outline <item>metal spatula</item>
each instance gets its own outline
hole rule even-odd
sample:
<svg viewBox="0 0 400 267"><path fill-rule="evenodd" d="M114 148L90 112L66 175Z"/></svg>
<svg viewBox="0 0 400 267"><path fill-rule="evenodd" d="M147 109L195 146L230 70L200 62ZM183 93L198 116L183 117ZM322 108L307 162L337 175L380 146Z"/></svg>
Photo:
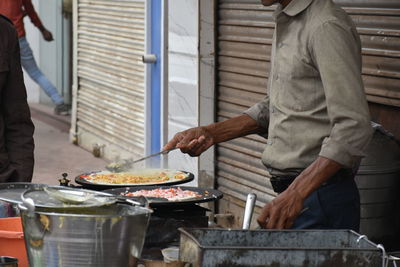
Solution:
<svg viewBox="0 0 400 267"><path fill-rule="evenodd" d="M128 170L135 164L156 156L168 154L170 152L178 148L171 148L173 149L165 150L161 151L150 155L148 155L139 159L132 159L124 160L120 162L113 162L106 166L106 169L112 172L121 172L127 170Z"/></svg>

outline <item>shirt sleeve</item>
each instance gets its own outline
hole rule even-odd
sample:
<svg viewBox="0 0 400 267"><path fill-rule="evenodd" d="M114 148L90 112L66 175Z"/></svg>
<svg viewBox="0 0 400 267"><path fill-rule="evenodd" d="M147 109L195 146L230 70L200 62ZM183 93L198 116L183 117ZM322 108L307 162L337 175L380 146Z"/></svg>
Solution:
<svg viewBox="0 0 400 267"><path fill-rule="evenodd" d="M245 111L244 110L244 114L246 114L256 121L258 125L266 129L268 129L269 121L269 96L267 95L264 99L251 107Z"/></svg>
<svg viewBox="0 0 400 267"><path fill-rule="evenodd" d="M312 36L310 41L312 57L319 71L324 89L326 99L328 114L331 125L331 131L329 136L324 139L319 155L333 160L347 167L354 167L360 160L364 156L364 152L372 136L372 128L370 122L369 111L364 90L361 74L361 47L359 38L354 28L336 21L328 21L318 27Z"/></svg>
<svg viewBox="0 0 400 267"><path fill-rule="evenodd" d="M30 18L32 23L37 27L39 28L40 27L43 25L40 19L35 10L31 1L32 0L23 0L23 3L24 9L26 13Z"/></svg>
<svg viewBox="0 0 400 267"><path fill-rule="evenodd" d="M6 83L2 90L1 107L4 120L5 133L4 131L5 142L10 164L10 168L13 169L13 175L10 179L14 182L26 182L31 181L33 172L34 158L34 142L33 140L34 126L32 122L29 107L27 101L27 96L20 61L20 51L16 32L14 28L10 26L8 35L9 43L8 49L9 51L9 57L8 61L9 71Z"/></svg>

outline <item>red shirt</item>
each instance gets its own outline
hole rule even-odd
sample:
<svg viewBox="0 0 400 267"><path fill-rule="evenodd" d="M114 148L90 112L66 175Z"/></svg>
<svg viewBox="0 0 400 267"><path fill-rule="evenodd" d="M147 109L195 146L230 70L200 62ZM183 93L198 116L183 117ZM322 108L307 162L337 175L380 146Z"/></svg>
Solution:
<svg viewBox="0 0 400 267"><path fill-rule="evenodd" d="M41 27L42 23L35 10L32 4L31 0L0 0L0 14L1 14L9 18L13 23L16 28L18 33L18 37L25 36L25 32L23 20L24 16L27 15L29 16L33 24L37 27Z"/></svg>

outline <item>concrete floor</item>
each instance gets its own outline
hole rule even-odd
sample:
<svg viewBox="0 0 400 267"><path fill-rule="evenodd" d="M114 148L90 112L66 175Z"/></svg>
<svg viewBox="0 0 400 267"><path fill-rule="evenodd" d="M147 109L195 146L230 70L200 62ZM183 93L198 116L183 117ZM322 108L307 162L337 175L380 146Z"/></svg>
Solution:
<svg viewBox="0 0 400 267"><path fill-rule="evenodd" d="M62 173L68 173L69 179L73 181L75 176L84 172L103 169L107 162L101 158L96 158L90 153L77 146L70 143L68 139L68 118L56 116L52 114L52 109L35 105L31 106L32 118L36 128L34 137L36 146L35 151L35 167L32 182L57 185Z"/></svg>

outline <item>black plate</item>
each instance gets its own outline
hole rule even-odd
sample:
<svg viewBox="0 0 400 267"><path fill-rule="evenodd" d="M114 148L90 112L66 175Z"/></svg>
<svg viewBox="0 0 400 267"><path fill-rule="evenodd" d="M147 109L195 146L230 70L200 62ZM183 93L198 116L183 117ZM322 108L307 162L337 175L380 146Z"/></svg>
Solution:
<svg viewBox="0 0 400 267"><path fill-rule="evenodd" d="M113 185L109 185L93 183L88 181L84 178L81 176L85 176L96 173L100 172L102 171L94 171L92 172L84 173L79 175L75 178L75 182L81 185L85 188L96 190L103 190L107 189L116 188L127 187L127 185L116 185L118 184ZM180 171L187 174L188 174L188 176L182 180L178 180L169 182L153 184L139 185L129 185L128 187L152 186L159 186L176 185L186 183L191 181L194 180L194 174L184 171Z"/></svg>
<svg viewBox="0 0 400 267"><path fill-rule="evenodd" d="M43 184L25 183L21 182L19 183L0 183L0 200L1 200L15 204L17 204L22 203L21 196L25 191L33 189L40 189L45 187L48 186Z"/></svg>
<svg viewBox="0 0 400 267"><path fill-rule="evenodd" d="M157 198L153 197L147 198L151 207L154 207L168 205L181 205L214 201L222 198L223 196L222 192L214 189L208 189L195 187L191 187L179 186L182 190L188 190L193 191L203 196L199 198L194 198L177 201L170 201L164 198ZM133 187L129 187L117 188L110 189L103 191L105 192L117 195L121 195L121 193L130 192L135 192L141 190L150 190L159 188L163 189L167 189L176 187L178 186L137 186ZM135 199L135 197L125 197L130 198Z"/></svg>

